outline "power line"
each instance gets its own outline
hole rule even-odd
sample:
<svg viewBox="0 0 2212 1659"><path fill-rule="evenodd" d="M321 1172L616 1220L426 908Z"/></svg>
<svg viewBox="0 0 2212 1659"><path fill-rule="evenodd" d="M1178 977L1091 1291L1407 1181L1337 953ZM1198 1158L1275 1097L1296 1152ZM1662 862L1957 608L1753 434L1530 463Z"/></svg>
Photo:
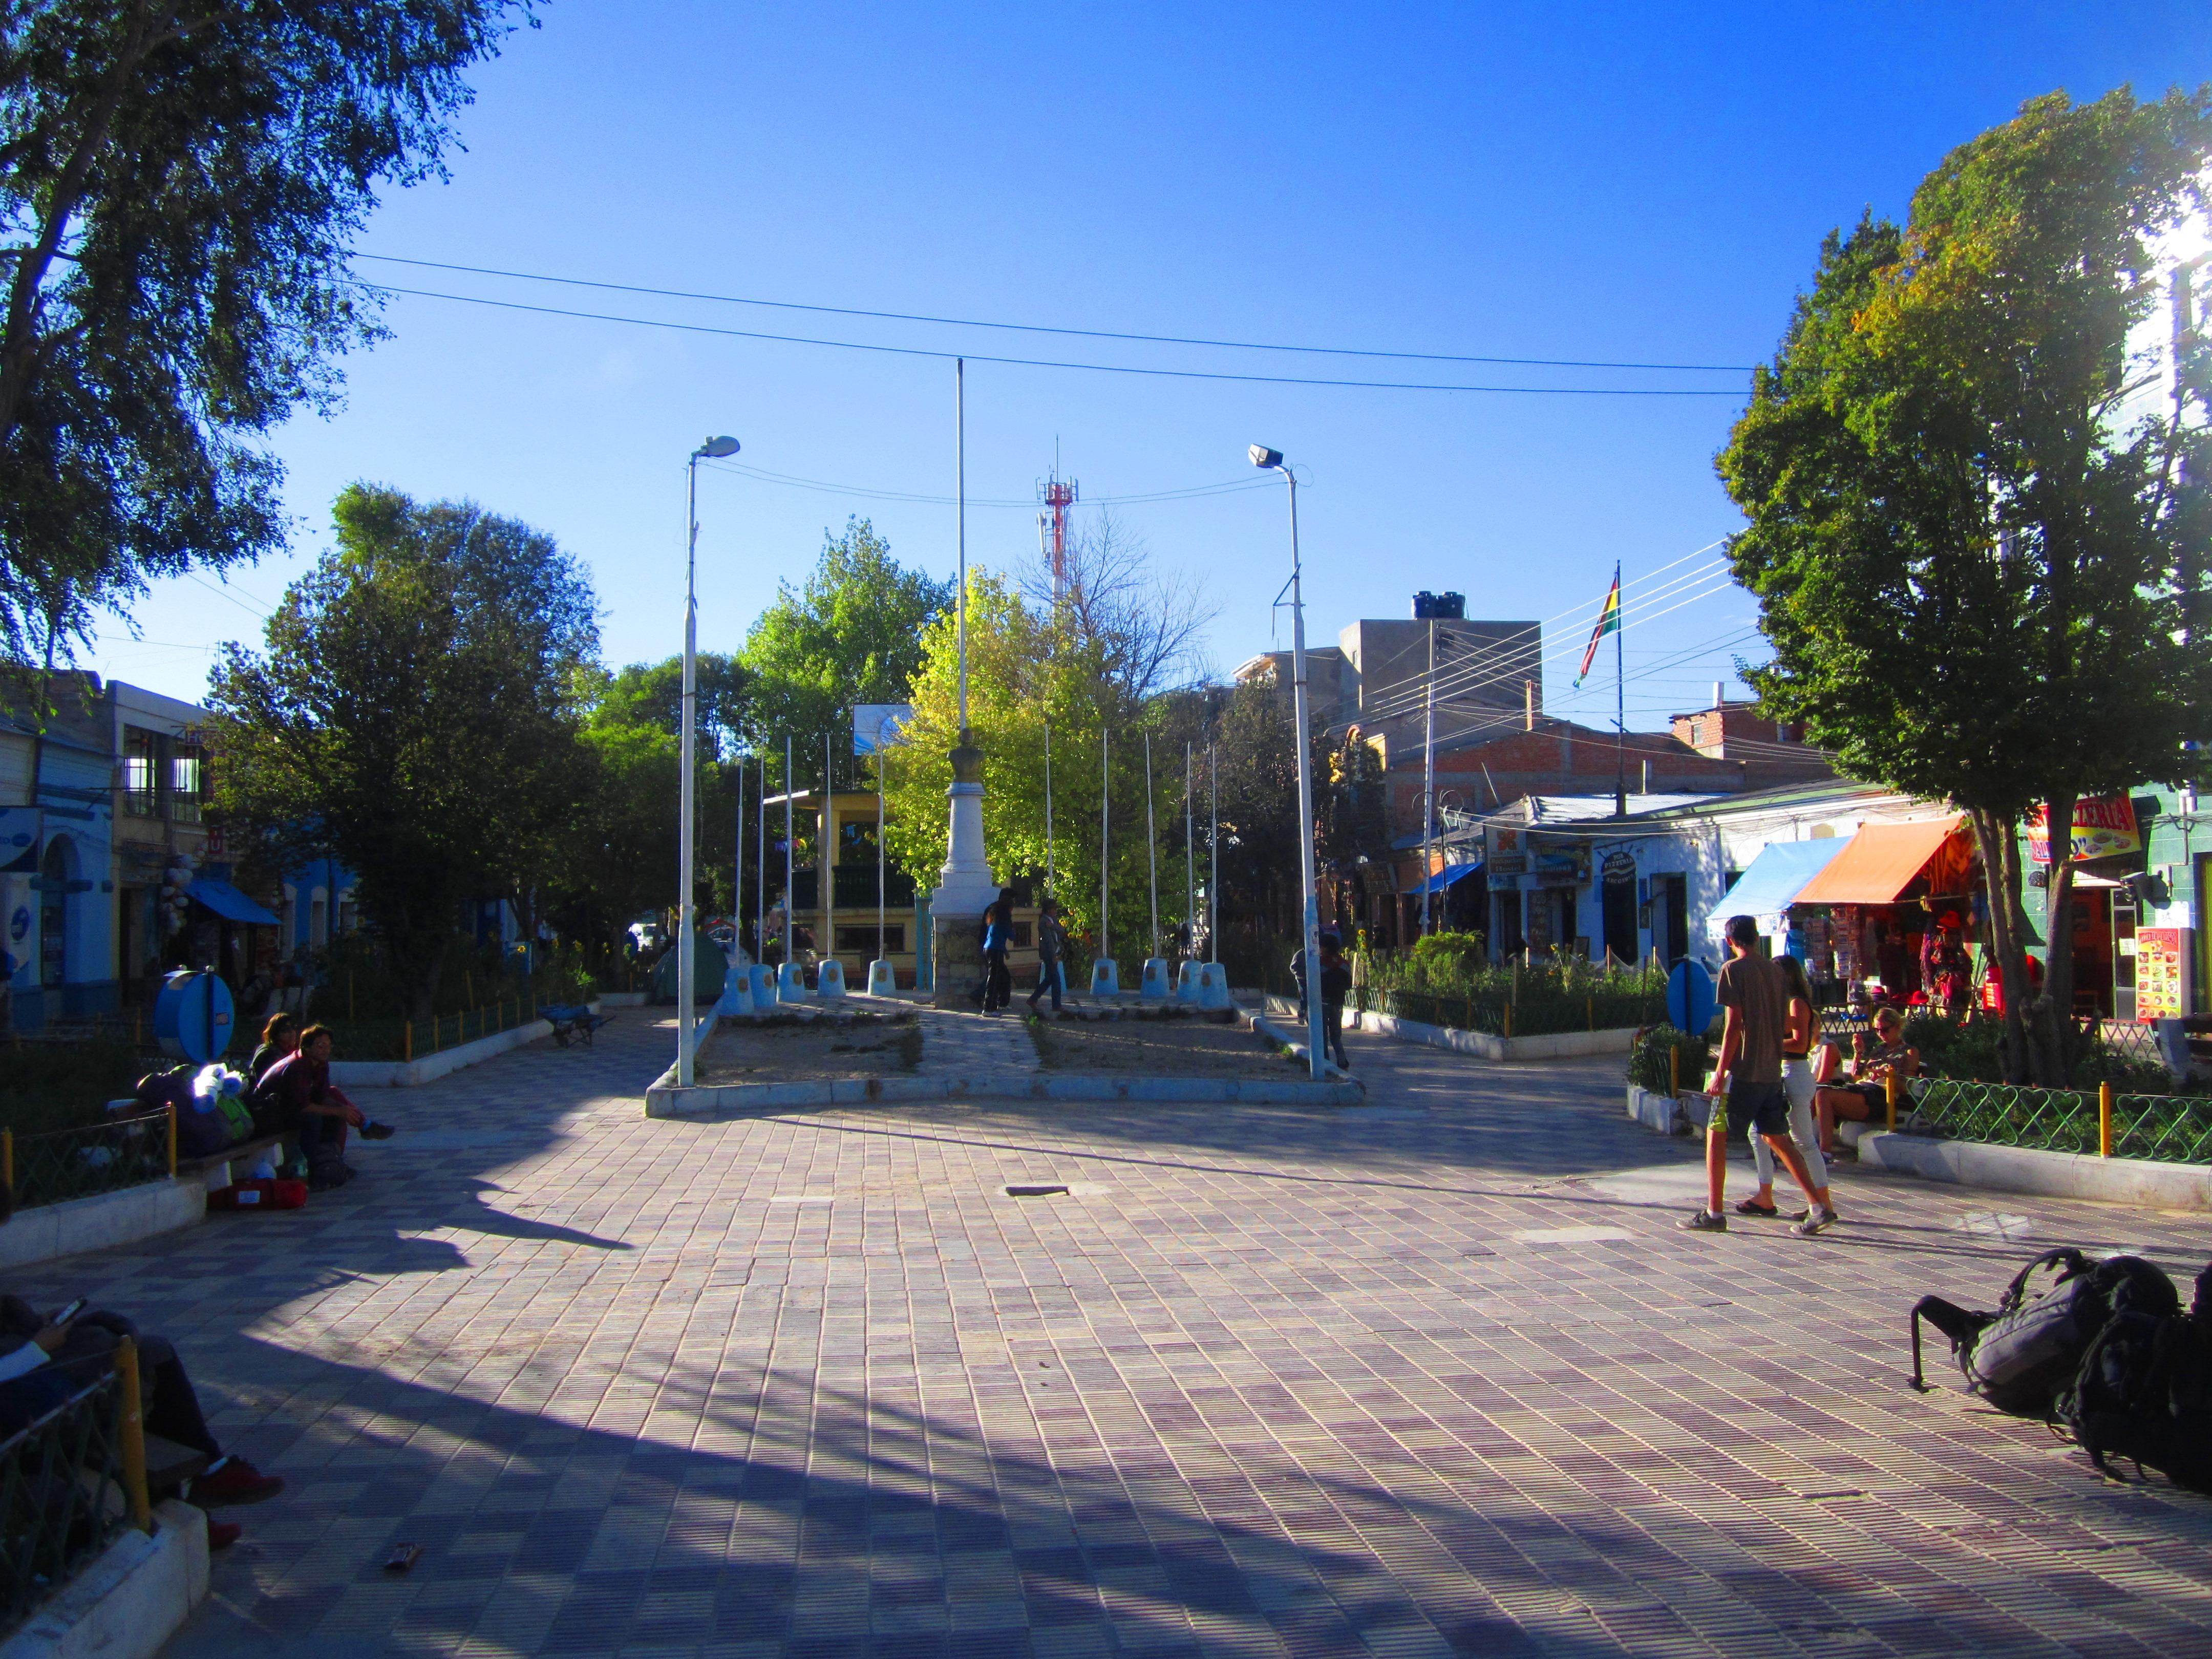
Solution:
<svg viewBox="0 0 2212 1659"><path fill-rule="evenodd" d="M1148 378L1332 388L1575 397L1736 397L1734 389L1534 386L1352 380L1258 374L1017 357L750 331L533 305L515 301L374 283L355 278L347 281L363 292L434 299L533 314L611 323L702 335L789 343L946 362L959 358L979 363L1109 374Z"/></svg>
<svg viewBox="0 0 2212 1659"><path fill-rule="evenodd" d="M1415 362L1650 371L1750 374L1750 365L1667 363L1620 361L1547 359L1381 350L1182 337L975 319L769 300L590 280L386 255L357 254L357 258L415 267L623 293L836 316L1085 338L1223 349Z"/></svg>
<svg viewBox="0 0 2212 1659"><path fill-rule="evenodd" d="M757 481L827 494L929 505L952 505L957 498L953 496L839 483L787 475L732 462L712 460L705 464L710 470L726 471ZM1263 477L1152 492L1091 497L1090 505L1113 506L1160 503L1276 488L1273 478ZM1035 498L969 498L966 504L972 507L1001 507L1035 511L1038 504Z"/></svg>

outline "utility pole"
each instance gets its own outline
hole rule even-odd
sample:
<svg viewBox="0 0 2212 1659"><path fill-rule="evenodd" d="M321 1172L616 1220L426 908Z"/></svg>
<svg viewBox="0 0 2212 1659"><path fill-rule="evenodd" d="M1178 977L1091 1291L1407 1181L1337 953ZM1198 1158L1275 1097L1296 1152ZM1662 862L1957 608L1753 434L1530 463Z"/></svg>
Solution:
<svg viewBox="0 0 2212 1659"><path fill-rule="evenodd" d="M1158 913L1157 837L1154 816L1153 782L1149 731L1144 739L1148 864L1150 884L1151 958L1158 958L1161 954Z"/></svg>
<svg viewBox="0 0 2212 1659"><path fill-rule="evenodd" d="M1047 842L1047 867L1045 889L1047 896L1053 896L1054 890L1054 836L1051 774L1050 729L1048 720L1043 727L1044 758L1045 825Z"/></svg>
<svg viewBox="0 0 2212 1659"><path fill-rule="evenodd" d="M1194 758L1192 744L1187 739L1185 802L1186 811L1186 902L1184 929L1191 943L1194 944L1197 922L1195 902L1194 812L1193 790L1194 775Z"/></svg>
<svg viewBox="0 0 2212 1659"><path fill-rule="evenodd" d="M1434 741L1434 698L1436 665L1436 621L1432 612L1427 623L1427 663L1425 707L1422 883L1420 922L1421 935L1425 938L1431 932L1431 910L1433 870L1432 839L1435 817Z"/></svg>
<svg viewBox="0 0 2212 1659"><path fill-rule="evenodd" d="M1109 732L1102 726L1101 899L1099 919L1099 959L1111 959L1109 946L1109 878L1110 848L1110 792Z"/></svg>
<svg viewBox="0 0 2212 1659"><path fill-rule="evenodd" d="M1209 743L1209 767L1211 787L1209 841L1209 874L1207 922L1208 960L1218 963L1218 757L1214 744Z"/></svg>

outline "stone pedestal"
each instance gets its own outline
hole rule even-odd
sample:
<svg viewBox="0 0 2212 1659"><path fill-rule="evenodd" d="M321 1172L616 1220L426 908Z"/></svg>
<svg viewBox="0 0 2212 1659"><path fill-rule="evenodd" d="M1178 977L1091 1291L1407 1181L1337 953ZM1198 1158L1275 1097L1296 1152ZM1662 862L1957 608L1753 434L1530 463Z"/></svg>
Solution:
<svg viewBox="0 0 2212 1659"><path fill-rule="evenodd" d="M936 1008L957 1007L968 1003L981 975L980 934L981 917L999 894L985 854L982 818L981 751L975 744L971 730L963 728L958 744L951 752L955 780L948 788L950 808L948 856L931 899L931 947L933 959L932 1002Z"/></svg>

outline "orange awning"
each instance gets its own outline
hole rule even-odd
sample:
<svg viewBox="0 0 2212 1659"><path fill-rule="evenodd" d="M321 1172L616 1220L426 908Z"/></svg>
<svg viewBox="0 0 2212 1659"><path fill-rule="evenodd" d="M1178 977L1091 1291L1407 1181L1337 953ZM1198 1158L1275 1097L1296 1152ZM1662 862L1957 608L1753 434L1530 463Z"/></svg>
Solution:
<svg viewBox="0 0 2212 1659"><path fill-rule="evenodd" d="M1881 904L1893 903L1964 820L1954 817L1902 823L1869 823L1863 825L1838 854L1796 896L1796 904Z"/></svg>

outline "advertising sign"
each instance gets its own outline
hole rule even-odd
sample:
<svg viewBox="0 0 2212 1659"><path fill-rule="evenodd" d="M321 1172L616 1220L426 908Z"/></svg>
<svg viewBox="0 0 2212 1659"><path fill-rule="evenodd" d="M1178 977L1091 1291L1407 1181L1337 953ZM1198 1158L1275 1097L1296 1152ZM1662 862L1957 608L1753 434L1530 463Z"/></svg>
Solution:
<svg viewBox="0 0 2212 1659"><path fill-rule="evenodd" d="M2130 799L2125 797L2106 797L2078 801L2074 816L2071 857L2077 860L2106 857L2140 851L2143 845ZM2031 811L2027 821L2032 860L2041 865L2051 861L2045 808L2039 805Z"/></svg>
<svg viewBox="0 0 2212 1659"><path fill-rule="evenodd" d="M1486 861L1491 873L1497 875L1524 873L1528 867L1522 831L1517 829L1492 825L1486 831Z"/></svg>
<svg viewBox="0 0 2212 1659"><path fill-rule="evenodd" d="M2189 1011L2186 976L2188 930L2177 928L2138 928L2135 935L2136 1020L2142 1022L2181 1016Z"/></svg>

